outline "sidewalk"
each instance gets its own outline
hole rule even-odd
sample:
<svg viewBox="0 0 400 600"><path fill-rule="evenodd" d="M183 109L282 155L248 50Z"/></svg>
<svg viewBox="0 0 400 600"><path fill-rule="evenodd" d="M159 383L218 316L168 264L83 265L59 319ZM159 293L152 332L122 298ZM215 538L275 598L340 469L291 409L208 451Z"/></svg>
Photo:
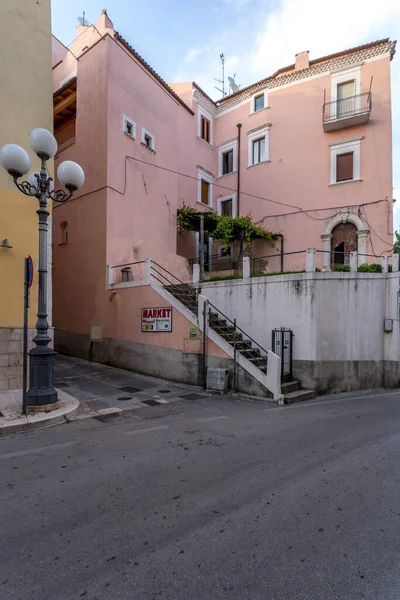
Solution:
<svg viewBox="0 0 400 600"><path fill-rule="evenodd" d="M117 413L126 410L138 410L178 402L184 399L193 400L209 397L201 388L176 384L148 376L140 375L130 371L57 354L55 361L55 385L57 389L61 389L70 395L79 400L78 419Z"/></svg>
<svg viewBox="0 0 400 600"><path fill-rule="evenodd" d="M61 407L51 412L34 413L27 415L22 415L22 390L18 389L16 390L0 391L0 436L8 434L37 428L69 421L77 414L79 406L78 400L62 390L58 390L59 398L61 402Z"/></svg>

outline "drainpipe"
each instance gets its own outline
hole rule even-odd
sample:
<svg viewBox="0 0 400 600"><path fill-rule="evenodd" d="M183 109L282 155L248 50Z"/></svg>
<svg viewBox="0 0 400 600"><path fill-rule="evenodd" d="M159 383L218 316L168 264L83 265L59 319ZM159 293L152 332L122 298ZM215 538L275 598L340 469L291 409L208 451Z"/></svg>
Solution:
<svg viewBox="0 0 400 600"><path fill-rule="evenodd" d="M281 254L280 258L281 266L281 273L285 272L284 271L284 238L282 234L281 237Z"/></svg>
<svg viewBox="0 0 400 600"><path fill-rule="evenodd" d="M237 127L237 138L238 142L237 155L237 207L236 216L239 217L240 215L240 159L241 139L241 135L240 137L242 124L238 122Z"/></svg>

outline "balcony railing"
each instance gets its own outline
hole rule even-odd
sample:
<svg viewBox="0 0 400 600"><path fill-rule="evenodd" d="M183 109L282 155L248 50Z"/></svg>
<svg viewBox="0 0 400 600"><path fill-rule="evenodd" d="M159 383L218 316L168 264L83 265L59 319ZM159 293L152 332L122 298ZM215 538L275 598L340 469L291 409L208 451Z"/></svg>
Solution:
<svg viewBox="0 0 400 600"><path fill-rule="evenodd" d="M368 122L370 116L372 101L372 96L371 92L367 92L358 95L329 102L324 103L323 108L323 123L324 131L331 131L339 129L362 124Z"/></svg>
<svg viewBox="0 0 400 600"><path fill-rule="evenodd" d="M204 266L204 270L206 273L215 272L224 272L229 271L242 273L243 267L243 261L238 257L215 255L205 257ZM250 269L251 275L262 274L267 272L268 261L258 258L250 257ZM200 258L189 259L189 265L193 270L193 264L200 264Z"/></svg>

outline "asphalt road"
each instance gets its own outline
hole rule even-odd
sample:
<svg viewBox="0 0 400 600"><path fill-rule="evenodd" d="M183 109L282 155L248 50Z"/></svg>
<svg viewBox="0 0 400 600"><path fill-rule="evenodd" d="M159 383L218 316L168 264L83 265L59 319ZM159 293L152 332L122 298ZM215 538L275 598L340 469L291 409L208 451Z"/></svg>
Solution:
<svg viewBox="0 0 400 600"><path fill-rule="evenodd" d="M0 600L24 599L55 600L219 600L322 600L341 599L400 600L400 392L391 391L348 399L338 398L289 407L269 408L258 402L214 398L146 409L146 414L120 413L118 417L86 420L0 440Z"/></svg>

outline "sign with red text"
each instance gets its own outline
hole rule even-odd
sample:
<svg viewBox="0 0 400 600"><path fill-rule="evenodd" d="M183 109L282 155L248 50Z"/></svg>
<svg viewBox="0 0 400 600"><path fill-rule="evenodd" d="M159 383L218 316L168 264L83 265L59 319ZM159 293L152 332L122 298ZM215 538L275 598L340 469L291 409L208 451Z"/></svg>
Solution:
<svg viewBox="0 0 400 600"><path fill-rule="evenodd" d="M150 308L142 308L142 313L141 326L142 332L172 332L172 307L152 307Z"/></svg>

